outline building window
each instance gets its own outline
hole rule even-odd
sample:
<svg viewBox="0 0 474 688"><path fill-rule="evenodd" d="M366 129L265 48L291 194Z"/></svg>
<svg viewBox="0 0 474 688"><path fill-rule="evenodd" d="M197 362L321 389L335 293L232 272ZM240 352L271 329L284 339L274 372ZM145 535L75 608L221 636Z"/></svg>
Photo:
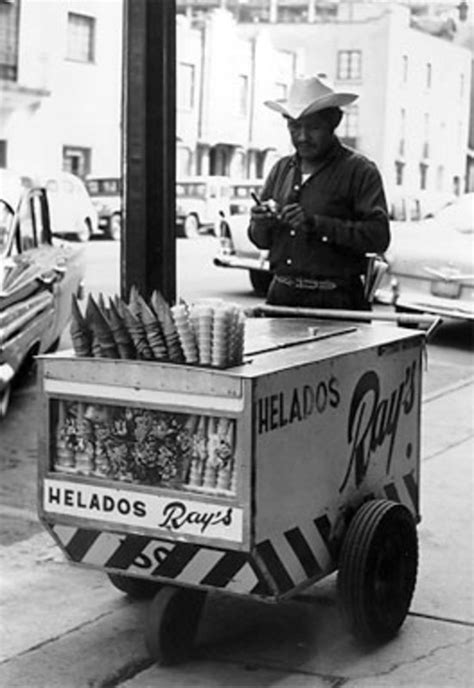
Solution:
<svg viewBox="0 0 474 688"><path fill-rule="evenodd" d="M430 90L432 83L432 67L431 63L427 63L426 66L426 88Z"/></svg>
<svg viewBox="0 0 474 688"><path fill-rule="evenodd" d="M0 2L0 79L16 81L17 77L18 53L19 27L19 3L10 3Z"/></svg>
<svg viewBox="0 0 474 688"><path fill-rule="evenodd" d="M178 108L182 110L192 110L194 106L195 78L195 67L193 64L179 63L177 77L177 96Z"/></svg>
<svg viewBox="0 0 474 688"><path fill-rule="evenodd" d="M429 157L430 153L429 147L430 131L430 121L429 114L425 112L424 117L424 136L422 150L422 156L424 159Z"/></svg>
<svg viewBox="0 0 474 688"><path fill-rule="evenodd" d="M90 173L91 167L91 149L81 147L63 146L63 170L84 178Z"/></svg>
<svg viewBox="0 0 474 688"><path fill-rule="evenodd" d="M337 78L340 80L353 80L361 78L361 64L362 54L360 50L344 50L338 51L337 58Z"/></svg>
<svg viewBox="0 0 474 688"><path fill-rule="evenodd" d="M7 166L7 141L5 140L0 140L0 168L6 168Z"/></svg>
<svg viewBox="0 0 474 688"><path fill-rule="evenodd" d="M403 54L402 59L402 79L403 83L406 83L408 78L408 56Z"/></svg>
<svg viewBox="0 0 474 688"><path fill-rule="evenodd" d="M95 18L75 13L68 13L67 50L67 59L85 63L92 63L95 58Z"/></svg>
<svg viewBox="0 0 474 688"><path fill-rule="evenodd" d="M402 186L403 184L404 171L405 163L402 161L395 161L395 182L397 186Z"/></svg>
<svg viewBox="0 0 474 688"><path fill-rule="evenodd" d="M405 142L406 120L406 110L403 108L401 108L400 113L400 124L399 145L399 149L398 151L399 155L404 156L405 154Z"/></svg>
<svg viewBox="0 0 474 688"><path fill-rule="evenodd" d="M357 105L350 105L344 112L344 116L341 123L341 136L345 138L349 138L354 139L359 135L359 109Z"/></svg>
<svg viewBox="0 0 474 688"><path fill-rule="evenodd" d="M239 75L238 80L238 88L237 92L238 96L238 112L240 116L245 116L248 111L248 95L249 91L248 84L248 75Z"/></svg>
<svg viewBox="0 0 474 688"><path fill-rule="evenodd" d="M428 166L426 163L422 162L419 166L420 178L420 190L426 190L427 186Z"/></svg>

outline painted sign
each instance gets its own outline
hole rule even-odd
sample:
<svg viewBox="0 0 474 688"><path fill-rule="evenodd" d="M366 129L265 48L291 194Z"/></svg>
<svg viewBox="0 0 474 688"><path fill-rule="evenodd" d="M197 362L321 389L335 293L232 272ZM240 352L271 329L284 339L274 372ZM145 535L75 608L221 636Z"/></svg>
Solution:
<svg viewBox="0 0 474 688"><path fill-rule="evenodd" d="M380 375L374 370L369 370L360 377L354 389L350 403L347 430L347 434L350 450L346 473L339 489L344 490L353 472L356 487L360 486L368 470L371 458L376 452L377 448L387 444L388 448L385 474L390 475L393 452L401 415L409 415L414 407L417 378L417 360L406 366L403 374L386 394L382 394Z"/></svg>
<svg viewBox="0 0 474 688"><path fill-rule="evenodd" d="M140 493L129 490L81 484L70 482L47 479L44 482L43 504L45 512L66 515L84 519L149 528L179 535L190 535L236 542L241 542L243 537L243 513L242 509L220 504L215 504L146 493Z"/></svg>

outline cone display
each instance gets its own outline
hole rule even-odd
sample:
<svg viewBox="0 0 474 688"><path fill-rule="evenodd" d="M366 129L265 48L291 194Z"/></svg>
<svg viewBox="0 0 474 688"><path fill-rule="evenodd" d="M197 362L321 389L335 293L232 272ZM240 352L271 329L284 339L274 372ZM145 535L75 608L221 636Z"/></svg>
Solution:
<svg viewBox="0 0 474 688"><path fill-rule="evenodd" d="M166 360L167 356L167 347L160 323L157 317L153 311L143 299L140 300L140 316L144 327L146 338L156 360Z"/></svg>
<svg viewBox="0 0 474 688"><path fill-rule="evenodd" d="M151 305L160 323L167 347L169 360L178 363L184 361L184 355L182 350L178 333L172 317L170 307L160 292L155 290L151 297Z"/></svg>
<svg viewBox="0 0 474 688"><path fill-rule="evenodd" d="M123 303L123 312L125 324L132 339L139 359L146 360L153 360L153 353L148 343L145 332L145 328L140 320L134 316L127 305Z"/></svg>
<svg viewBox="0 0 474 688"><path fill-rule="evenodd" d="M87 321L93 333L93 342L94 352L99 346L103 358L118 358L119 354L109 325L103 314L91 295L89 295L86 310Z"/></svg>
<svg viewBox="0 0 474 688"><path fill-rule="evenodd" d="M91 330L82 314L76 297L73 293L71 308L71 318L70 331L73 348L77 356L88 357L92 356L92 342L93 336Z"/></svg>
<svg viewBox="0 0 474 688"><path fill-rule="evenodd" d="M109 319L111 331L117 347L120 358L125 359L135 359L137 356L135 347L131 336L116 306L114 301L110 300L109 305Z"/></svg>
<svg viewBox="0 0 474 688"><path fill-rule="evenodd" d="M85 356L162 361L223 368L243 363L245 327L245 317L238 305L214 299L190 304L181 299L176 305L170 306L159 291L154 291L149 303L140 295L136 287L131 287L129 304L117 296L110 298L107 305L102 293L95 300L89 295L84 316L75 297L72 302L71 336L76 355Z"/></svg>
<svg viewBox="0 0 474 688"><path fill-rule="evenodd" d="M185 305L179 304L171 308L172 317L178 334L180 343L187 363L198 363L198 352L196 340L189 320L189 314Z"/></svg>

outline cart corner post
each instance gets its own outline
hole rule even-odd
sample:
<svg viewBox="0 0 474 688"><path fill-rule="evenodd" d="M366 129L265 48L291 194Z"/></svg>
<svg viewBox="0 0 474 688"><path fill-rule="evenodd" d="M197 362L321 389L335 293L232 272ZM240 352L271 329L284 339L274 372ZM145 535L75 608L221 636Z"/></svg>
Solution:
<svg viewBox="0 0 474 688"><path fill-rule="evenodd" d="M132 285L136 285L143 295L149 296L154 289L159 289L168 301L174 302L176 289L175 204L176 87L175 82L176 48L175 30L176 18L176 0L124 0L124 47L122 120L122 174L123 178L122 203L125 229L121 246L121 291L124 296L128 294Z"/></svg>

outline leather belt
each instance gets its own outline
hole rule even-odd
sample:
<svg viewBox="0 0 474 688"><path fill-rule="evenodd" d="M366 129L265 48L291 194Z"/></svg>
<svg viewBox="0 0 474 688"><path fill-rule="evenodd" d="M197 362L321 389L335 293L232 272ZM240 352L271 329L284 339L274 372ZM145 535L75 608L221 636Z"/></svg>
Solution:
<svg viewBox="0 0 474 688"><path fill-rule="evenodd" d="M318 290L325 291L331 291L337 288L338 284L334 281L328 279L316 280L305 278L285 276L280 276L276 275L275 280L280 283L293 288L300 289Z"/></svg>

